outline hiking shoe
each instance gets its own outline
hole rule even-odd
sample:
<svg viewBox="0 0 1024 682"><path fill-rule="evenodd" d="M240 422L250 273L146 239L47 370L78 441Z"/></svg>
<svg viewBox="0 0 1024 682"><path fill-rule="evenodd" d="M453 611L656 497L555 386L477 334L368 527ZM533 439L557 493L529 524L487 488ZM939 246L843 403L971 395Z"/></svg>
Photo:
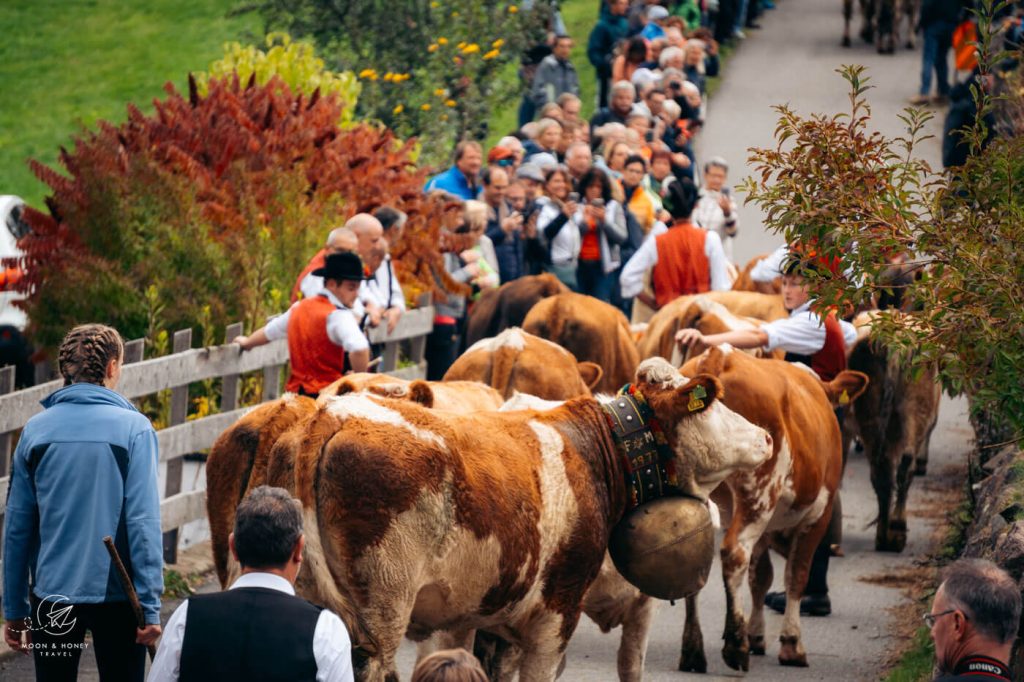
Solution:
<svg viewBox="0 0 1024 682"><path fill-rule="evenodd" d="M931 100L928 95L922 95L920 94L910 98L909 103L915 106L923 106L929 104Z"/></svg>
<svg viewBox="0 0 1024 682"><path fill-rule="evenodd" d="M831 614L831 605L829 596L826 594L818 595L805 595L801 600L800 615L819 616L827 616ZM765 598L765 605L779 613L784 613L786 604L786 596L784 592L769 592Z"/></svg>

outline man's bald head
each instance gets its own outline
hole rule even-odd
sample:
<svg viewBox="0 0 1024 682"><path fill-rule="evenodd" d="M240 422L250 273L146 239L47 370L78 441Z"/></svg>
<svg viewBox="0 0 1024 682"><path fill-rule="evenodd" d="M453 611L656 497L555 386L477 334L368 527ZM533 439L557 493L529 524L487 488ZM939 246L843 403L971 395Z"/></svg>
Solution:
<svg viewBox="0 0 1024 682"><path fill-rule="evenodd" d="M358 240L356 234L350 229L346 227L339 227L334 229L330 232L326 241L326 247L329 253L355 252L358 247Z"/></svg>
<svg viewBox="0 0 1024 682"><path fill-rule="evenodd" d="M370 214L362 213L355 215L346 222L345 227L349 228L355 235L358 241L357 252L365 261L369 256L371 251L383 237L383 227L379 220Z"/></svg>

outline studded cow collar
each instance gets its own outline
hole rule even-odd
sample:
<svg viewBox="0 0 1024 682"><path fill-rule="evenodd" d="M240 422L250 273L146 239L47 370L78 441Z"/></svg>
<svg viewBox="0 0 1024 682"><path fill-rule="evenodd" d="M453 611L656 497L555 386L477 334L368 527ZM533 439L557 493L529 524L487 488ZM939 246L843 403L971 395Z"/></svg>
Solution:
<svg viewBox="0 0 1024 682"><path fill-rule="evenodd" d="M661 426L640 391L628 383L617 394L612 402L602 403L619 453L625 463L626 483L630 490L628 510L662 497L683 495L679 488L673 454Z"/></svg>

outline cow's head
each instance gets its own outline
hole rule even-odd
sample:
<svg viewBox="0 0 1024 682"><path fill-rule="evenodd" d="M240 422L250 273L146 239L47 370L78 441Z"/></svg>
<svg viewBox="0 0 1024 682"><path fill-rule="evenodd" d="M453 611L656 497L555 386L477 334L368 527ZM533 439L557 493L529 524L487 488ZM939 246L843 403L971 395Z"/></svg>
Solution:
<svg viewBox="0 0 1024 682"><path fill-rule="evenodd" d="M738 469L757 467L772 455L772 440L767 431L751 423L720 401L724 389L716 377L703 373L689 380L663 358L651 358L641 363L637 370L635 386L643 395L665 432L675 453L681 485L690 492L706 495L732 472Z"/></svg>

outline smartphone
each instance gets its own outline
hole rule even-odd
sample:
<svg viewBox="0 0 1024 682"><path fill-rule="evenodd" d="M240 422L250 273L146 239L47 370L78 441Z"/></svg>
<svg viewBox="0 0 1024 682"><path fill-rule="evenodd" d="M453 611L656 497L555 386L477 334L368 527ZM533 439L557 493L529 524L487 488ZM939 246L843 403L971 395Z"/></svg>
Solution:
<svg viewBox="0 0 1024 682"><path fill-rule="evenodd" d="M596 208L604 207L604 200L600 198L597 198L590 201L590 205Z"/></svg>
<svg viewBox="0 0 1024 682"><path fill-rule="evenodd" d="M575 192L570 192L567 197L568 202L578 203L580 199L579 193Z"/></svg>
<svg viewBox="0 0 1024 682"><path fill-rule="evenodd" d="M731 190L730 187L726 186L725 186L721 189L721 193L725 196L729 198L731 194Z"/></svg>

